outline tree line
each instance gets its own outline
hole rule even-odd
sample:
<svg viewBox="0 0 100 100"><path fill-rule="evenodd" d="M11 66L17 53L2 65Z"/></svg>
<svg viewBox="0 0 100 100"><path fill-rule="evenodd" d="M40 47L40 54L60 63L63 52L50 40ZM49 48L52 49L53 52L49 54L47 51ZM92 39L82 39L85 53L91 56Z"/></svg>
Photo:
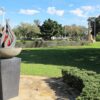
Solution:
<svg viewBox="0 0 100 100"><path fill-rule="evenodd" d="M48 19L44 21L42 25L41 25L39 20L34 20L34 23L33 24L27 23L22 23L13 29L14 33L16 34L17 38L22 39L30 39L28 40L35 38L41 38L45 40L51 40L53 36L54 37L60 37L64 38L65 37L69 37L73 39L79 39L83 38L86 34L87 32L87 28L83 26L78 26L74 24L69 26L70 25L67 25L63 26L56 21L49 19Z"/></svg>
<svg viewBox="0 0 100 100"><path fill-rule="evenodd" d="M88 20L88 24L89 30L92 40L96 41L95 40L97 39L95 38L99 36L100 38L100 16L96 17L89 17Z"/></svg>

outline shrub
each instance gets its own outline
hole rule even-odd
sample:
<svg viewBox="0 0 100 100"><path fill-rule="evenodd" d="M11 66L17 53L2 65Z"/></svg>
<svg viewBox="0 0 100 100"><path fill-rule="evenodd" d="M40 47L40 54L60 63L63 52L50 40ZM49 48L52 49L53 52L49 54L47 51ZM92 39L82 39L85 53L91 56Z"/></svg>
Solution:
<svg viewBox="0 0 100 100"><path fill-rule="evenodd" d="M50 47L63 46L80 46L87 45L90 43L86 41L73 41L61 40L57 40L45 41L41 39L36 39L32 41L22 40L24 41L17 41L16 46L17 47L29 48L36 47Z"/></svg>
<svg viewBox="0 0 100 100"><path fill-rule="evenodd" d="M80 96L79 96L75 99L80 100L100 100L100 74L96 74L96 72L91 71L81 70L77 68L73 67L67 67L67 68L62 70L62 73L64 82L74 88L79 90L80 92Z"/></svg>
<svg viewBox="0 0 100 100"><path fill-rule="evenodd" d="M17 41L16 46L17 47L27 48L34 47L35 46L34 42L30 41Z"/></svg>
<svg viewBox="0 0 100 100"><path fill-rule="evenodd" d="M97 33L96 40L96 41L100 41L100 32L98 35Z"/></svg>

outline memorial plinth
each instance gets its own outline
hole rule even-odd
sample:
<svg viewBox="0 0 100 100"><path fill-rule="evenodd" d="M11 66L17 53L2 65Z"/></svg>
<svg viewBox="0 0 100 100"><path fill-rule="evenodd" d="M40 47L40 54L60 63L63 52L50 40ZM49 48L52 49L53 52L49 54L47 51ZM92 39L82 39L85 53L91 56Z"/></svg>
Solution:
<svg viewBox="0 0 100 100"><path fill-rule="evenodd" d="M20 68L21 58L14 57L12 58L4 59L0 59L0 100L9 100L7 99L12 98L18 95L19 87L20 72Z"/></svg>

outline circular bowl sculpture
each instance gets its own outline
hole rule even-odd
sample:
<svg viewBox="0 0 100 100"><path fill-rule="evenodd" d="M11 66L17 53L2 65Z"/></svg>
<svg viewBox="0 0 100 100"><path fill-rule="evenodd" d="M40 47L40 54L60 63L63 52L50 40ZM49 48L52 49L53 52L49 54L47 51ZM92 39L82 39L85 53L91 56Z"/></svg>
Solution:
<svg viewBox="0 0 100 100"><path fill-rule="evenodd" d="M14 57L20 54L20 53L22 49L23 48L0 48L0 58L9 58Z"/></svg>
<svg viewBox="0 0 100 100"><path fill-rule="evenodd" d="M20 53L22 49L23 48L15 48L16 38L15 34L14 33L11 29L10 24L9 26L8 20L6 20L6 24L3 28L2 26L2 29L0 33L0 58L9 58L17 56L19 53L20 55Z"/></svg>

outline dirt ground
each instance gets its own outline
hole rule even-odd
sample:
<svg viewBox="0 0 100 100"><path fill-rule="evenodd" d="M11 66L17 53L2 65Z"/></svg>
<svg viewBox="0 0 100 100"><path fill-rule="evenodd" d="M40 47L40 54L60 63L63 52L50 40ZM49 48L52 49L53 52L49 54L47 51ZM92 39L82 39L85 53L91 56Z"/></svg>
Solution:
<svg viewBox="0 0 100 100"><path fill-rule="evenodd" d="M69 92L64 88L64 82L63 84L62 79L58 78L60 79L56 78L41 77L39 76L21 76L20 79L19 94L18 96L10 99L8 100L74 100L72 96L68 95L71 93L67 93ZM70 99L67 99L68 98Z"/></svg>

